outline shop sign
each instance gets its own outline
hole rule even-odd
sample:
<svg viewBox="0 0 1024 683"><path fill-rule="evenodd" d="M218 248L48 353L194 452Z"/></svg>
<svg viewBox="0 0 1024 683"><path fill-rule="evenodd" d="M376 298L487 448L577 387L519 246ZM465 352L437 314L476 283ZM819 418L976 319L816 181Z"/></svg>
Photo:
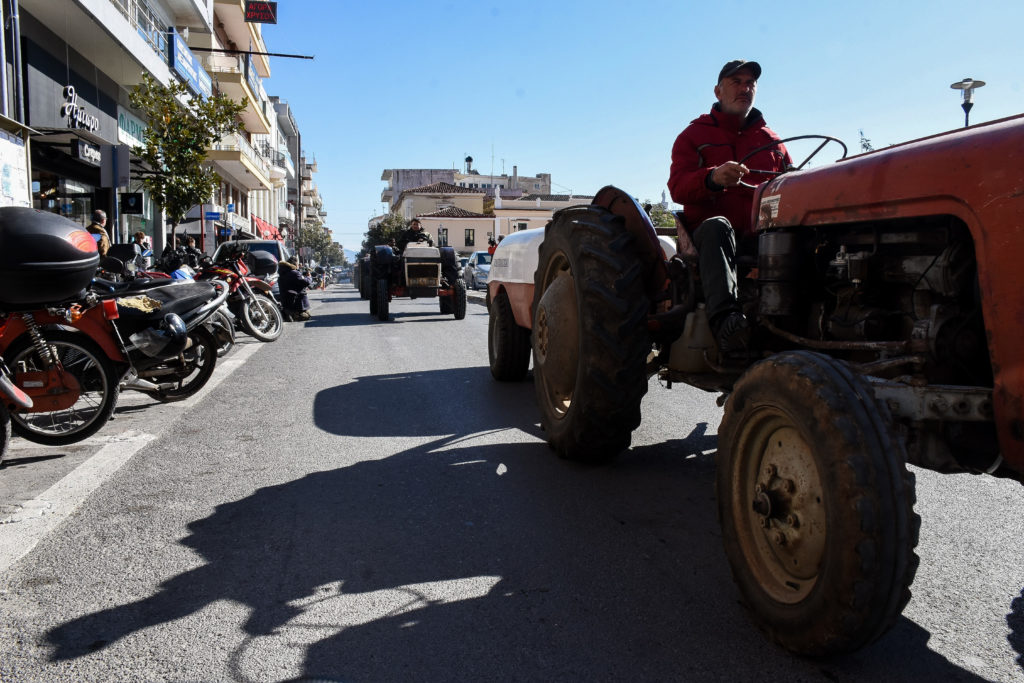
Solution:
<svg viewBox="0 0 1024 683"><path fill-rule="evenodd" d="M186 83L194 92L204 98L212 96L212 81L203 67L173 26L170 30L171 38L169 46L169 65Z"/></svg>
<svg viewBox="0 0 1024 683"><path fill-rule="evenodd" d="M251 23L264 23L277 24L277 1L273 2L252 0L245 0L244 21Z"/></svg>
<svg viewBox="0 0 1024 683"><path fill-rule="evenodd" d="M144 136L148 126L143 121L118 105L118 142L132 146L144 146Z"/></svg>
<svg viewBox="0 0 1024 683"><path fill-rule="evenodd" d="M78 96L73 85L66 85L63 90L63 96L65 101L61 108L60 114L61 118L67 119L68 127L82 129L89 131L94 131L98 130L100 123L98 117L88 112L84 106L78 104Z"/></svg>
<svg viewBox="0 0 1024 683"><path fill-rule="evenodd" d="M72 156L85 163L95 166L101 166L103 159L100 146L88 142L80 139L72 140Z"/></svg>

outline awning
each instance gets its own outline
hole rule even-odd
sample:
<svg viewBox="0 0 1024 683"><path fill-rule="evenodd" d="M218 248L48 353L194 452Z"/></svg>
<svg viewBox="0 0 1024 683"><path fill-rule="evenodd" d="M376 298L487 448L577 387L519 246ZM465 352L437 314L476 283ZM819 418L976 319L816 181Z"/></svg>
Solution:
<svg viewBox="0 0 1024 683"><path fill-rule="evenodd" d="M282 239L279 231L277 227L262 219L254 215L252 217L255 230L262 239Z"/></svg>

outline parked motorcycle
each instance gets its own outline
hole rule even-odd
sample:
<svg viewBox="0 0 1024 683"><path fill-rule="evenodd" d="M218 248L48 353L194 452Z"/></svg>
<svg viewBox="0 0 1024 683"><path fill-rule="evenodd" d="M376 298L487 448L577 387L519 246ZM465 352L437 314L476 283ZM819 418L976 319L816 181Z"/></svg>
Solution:
<svg viewBox="0 0 1024 683"><path fill-rule="evenodd" d="M145 271L137 270L133 262L110 256L115 251L114 247L123 245L112 245L106 258L101 259L99 273L92 281L90 289L101 295L123 293L127 291L137 293L149 288L166 286L170 284L183 284L192 280L173 279L167 273L160 271ZM222 357L233 347L235 340L235 318L225 303L215 312L208 324L217 341L217 356Z"/></svg>
<svg viewBox="0 0 1024 683"><path fill-rule="evenodd" d="M116 292L87 291L99 261L94 239L77 224L55 214L17 207L0 207L0 353L8 360L14 385L32 399L31 407L18 406L10 413L13 431L30 440L55 446L76 442L97 432L112 414L121 386L146 392L163 401L179 400L198 391L213 373L218 343L206 323L228 297L229 287L223 282L172 284L160 287L117 283Z"/></svg>
<svg viewBox="0 0 1024 683"><path fill-rule="evenodd" d="M227 248L221 246L217 263L205 258L196 277L197 281L216 279L226 281L231 290L227 300L229 310L241 323L244 330L256 339L266 342L275 341L283 332L283 319L279 305L272 292L272 285L261 277L277 271L277 260L262 251L249 251L242 246Z"/></svg>

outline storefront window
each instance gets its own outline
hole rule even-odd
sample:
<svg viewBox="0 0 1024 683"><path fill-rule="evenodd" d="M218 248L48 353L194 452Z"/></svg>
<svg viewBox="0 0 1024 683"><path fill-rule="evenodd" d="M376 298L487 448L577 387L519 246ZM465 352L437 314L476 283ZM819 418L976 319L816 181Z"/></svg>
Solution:
<svg viewBox="0 0 1024 683"><path fill-rule="evenodd" d="M59 177L51 173L43 171L33 171L32 187L34 208L60 214L84 226L89 224L94 206L94 199L96 190L94 186L74 180Z"/></svg>

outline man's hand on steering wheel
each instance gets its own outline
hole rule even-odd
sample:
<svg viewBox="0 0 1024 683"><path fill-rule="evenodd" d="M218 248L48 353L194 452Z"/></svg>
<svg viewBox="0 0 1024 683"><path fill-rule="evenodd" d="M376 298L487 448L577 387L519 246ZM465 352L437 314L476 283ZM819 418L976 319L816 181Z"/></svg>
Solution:
<svg viewBox="0 0 1024 683"><path fill-rule="evenodd" d="M748 168L741 163L733 161L729 161L717 167L712 171L711 178L711 182L720 187L730 187L738 185L744 175L750 172Z"/></svg>

